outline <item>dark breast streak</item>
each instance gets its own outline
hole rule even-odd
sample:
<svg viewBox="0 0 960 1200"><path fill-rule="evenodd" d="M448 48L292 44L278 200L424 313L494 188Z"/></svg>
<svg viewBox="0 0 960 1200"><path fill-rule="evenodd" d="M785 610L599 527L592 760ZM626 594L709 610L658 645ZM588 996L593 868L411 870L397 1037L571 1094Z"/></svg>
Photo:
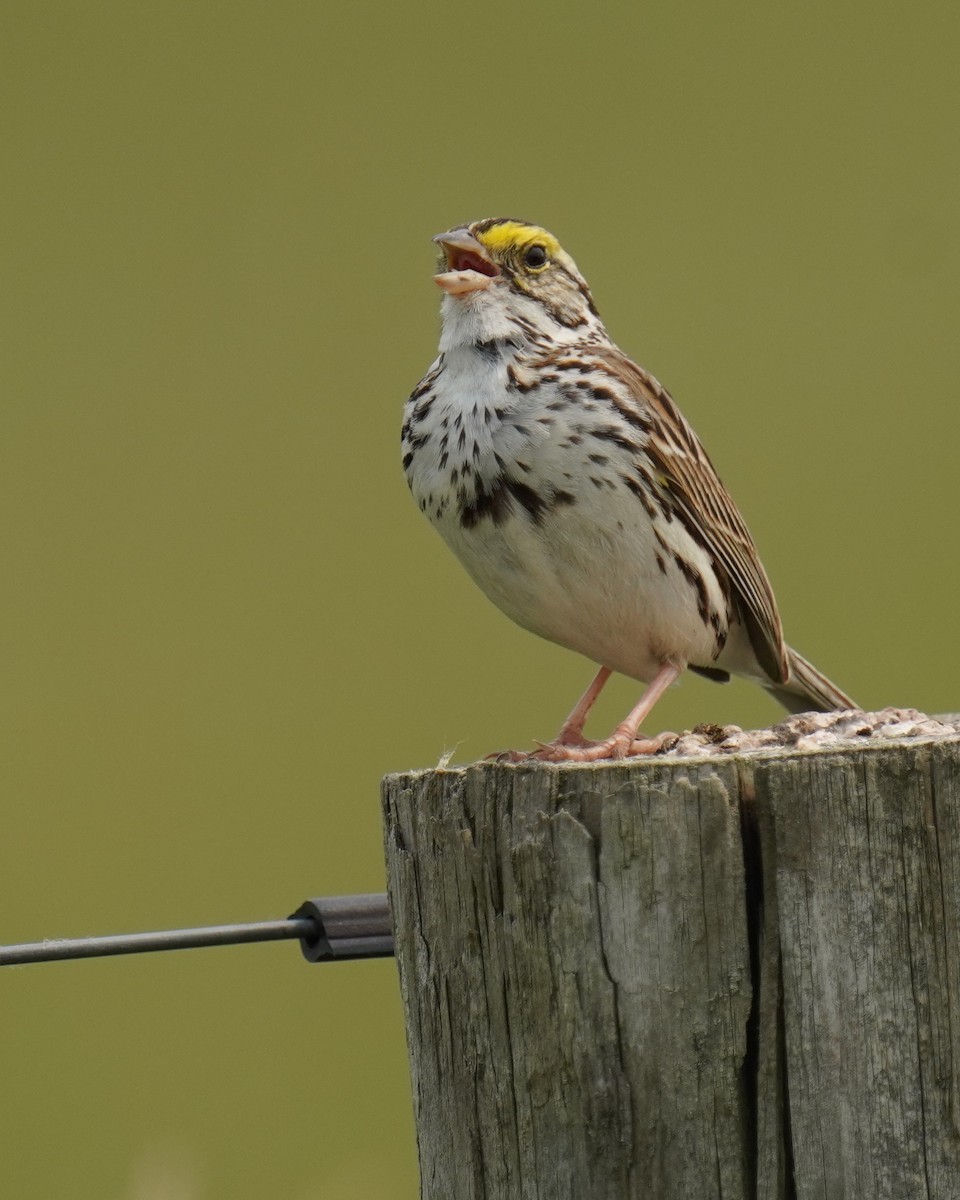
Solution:
<svg viewBox="0 0 960 1200"><path fill-rule="evenodd" d="M463 530L473 530L489 521L495 529L514 517L540 527L551 513L577 503L577 479L598 489L621 489L629 493L656 537L655 568L663 573L677 572L689 588L700 619L713 633L717 657L722 651L735 610L729 579L722 570L716 572L725 611L718 611L698 565L686 557L674 531L680 526L701 550L707 551L702 533L659 477L645 450L653 426L649 409L621 393L622 383L613 373L597 369L595 361L571 353L544 355L538 362L511 360L516 344L509 340L478 343L472 350L487 363L507 359L503 406L481 409L476 405L439 416L434 410L438 397L435 387L443 368L442 359L409 398L403 430L403 465L412 486L416 456L435 440L427 452L441 475L429 494L417 494L420 507L431 519L440 520L450 510ZM557 429L553 448L569 452L569 470L552 481L532 467L526 449L535 454L531 429ZM522 440L505 452L500 430ZM704 663L704 672L717 679L723 672ZM549 396L537 397L543 384L552 384ZM483 433L486 446L482 456L478 439ZM525 450L521 442L525 437L532 441Z"/></svg>
<svg viewBox="0 0 960 1200"><path fill-rule="evenodd" d="M575 505L575 497L569 492L553 487L539 491L508 475L500 474L489 485L478 480L475 494L470 501L464 497L459 506L459 520L462 528L471 529L485 519L490 519L495 526L501 525L513 514L522 510L536 526L542 524L545 514L565 505Z"/></svg>

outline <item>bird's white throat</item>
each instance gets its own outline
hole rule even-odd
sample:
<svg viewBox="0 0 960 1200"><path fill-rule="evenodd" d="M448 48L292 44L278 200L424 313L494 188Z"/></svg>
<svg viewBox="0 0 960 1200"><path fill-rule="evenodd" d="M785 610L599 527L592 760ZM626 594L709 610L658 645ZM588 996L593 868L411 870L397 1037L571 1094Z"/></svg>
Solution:
<svg viewBox="0 0 960 1200"><path fill-rule="evenodd" d="M500 288L492 287L460 295L445 295L441 305L442 330L439 345L440 352L445 353L460 347L479 343L497 341L517 336L516 299Z"/></svg>

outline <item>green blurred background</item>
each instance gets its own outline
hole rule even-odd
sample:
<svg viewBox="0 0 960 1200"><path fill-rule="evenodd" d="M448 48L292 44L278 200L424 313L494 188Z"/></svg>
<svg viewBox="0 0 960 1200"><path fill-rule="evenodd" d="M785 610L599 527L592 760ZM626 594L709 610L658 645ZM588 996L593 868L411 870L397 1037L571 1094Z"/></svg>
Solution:
<svg viewBox="0 0 960 1200"><path fill-rule="evenodd" d="M867 706L960 707L955 680L958 231L958 7L950 4L571 4L25 3L0 7L3 309L0 499L3 838L0 942L282 916L306 896L382 889L378 778L454 751L457 761L552 734L591 674L592 666L513 627L477 592L408 499L397 459L401 403L435 355L438 299L431 234L488 214L533 218L556 232L587 275L613 336L674 390L749 520L776 588L790 639ZM262 946L2 971L3 1196L204 1200L414 1197L415 1150L398 991L391 961L308 968L294 946ZM660 706L658 725L681 729L702 720L768 723L778 711L757 689L689 679ZM598 707L597 730L613 725L638 690L618 679Z"/></svg>

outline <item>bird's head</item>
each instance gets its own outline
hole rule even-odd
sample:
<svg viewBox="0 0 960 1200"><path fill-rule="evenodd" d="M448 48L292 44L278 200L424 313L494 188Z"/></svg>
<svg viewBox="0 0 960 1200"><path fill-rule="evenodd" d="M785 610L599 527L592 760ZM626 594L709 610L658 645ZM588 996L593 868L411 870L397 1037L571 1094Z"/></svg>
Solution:
<svg viewBox="0 0 960 1200"><path fill-rule="evenodd" d="M508 218L489 218L455 228L432 239L442 248L435 281L451 299L444 304L445 324L500 316L531 324L539 331L561 333L568 340L572 331L582 334L587 326L599 326L599 318L587 284L574 262L551 233L535 224Z"/></svg>

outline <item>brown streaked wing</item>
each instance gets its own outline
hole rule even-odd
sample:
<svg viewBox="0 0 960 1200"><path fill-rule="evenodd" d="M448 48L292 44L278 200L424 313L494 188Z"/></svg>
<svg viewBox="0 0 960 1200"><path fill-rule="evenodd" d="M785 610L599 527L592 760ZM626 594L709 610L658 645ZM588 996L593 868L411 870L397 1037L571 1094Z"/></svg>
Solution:
<svg viewBox="0 0 960 1200"><path fill-rule="evenodd" d="M656 416L646 450L679 505L701 532L706 549L713 553L730 577L759 663L774 682L785 682L789 672L781 622L773 593L752 538L739 511L720 480L703 446L667 391L616 347L590 346L589 355L608 374L623 381L642 404L647 405Z"/></svg>

